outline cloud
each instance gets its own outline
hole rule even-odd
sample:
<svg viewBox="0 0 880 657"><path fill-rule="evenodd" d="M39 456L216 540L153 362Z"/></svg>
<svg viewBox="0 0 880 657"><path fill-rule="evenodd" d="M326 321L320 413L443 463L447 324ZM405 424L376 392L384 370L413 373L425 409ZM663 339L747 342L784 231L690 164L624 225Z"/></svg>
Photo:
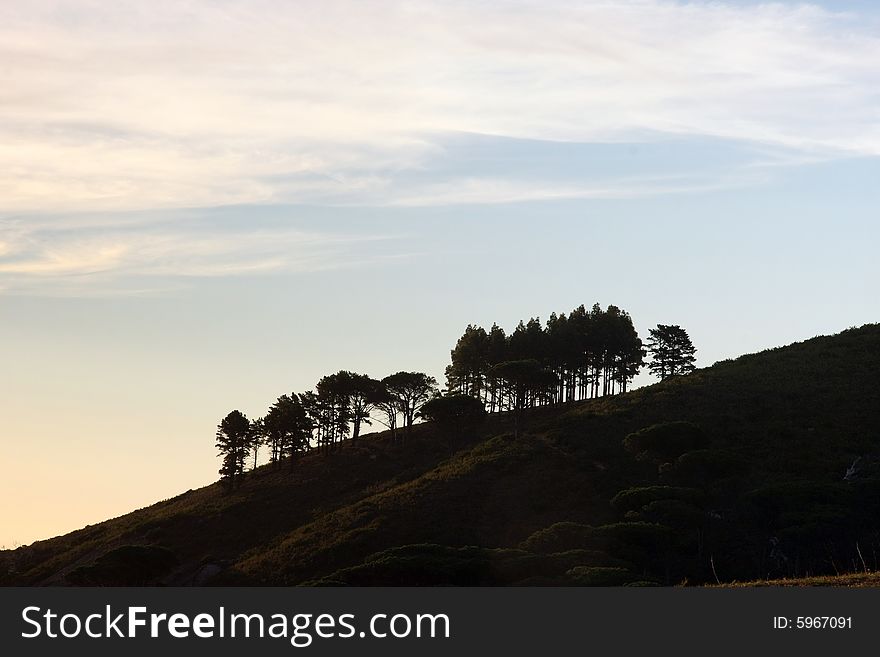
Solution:
<svg viewBox="0 0 880 657"><path fill-rule="evenodd" d="M143 209L290 202L407 204L414 199L449 202L437 188L467 185L469 202L495 202L504 184L531 188L530 198L559 192L587 196L604 185L588 179L574 188L538 178L527 181L476 175L466 170L404 186L399 181L410 172L430 172L448 134L470 133L559 142L614 142L650 140L658 136L705 137L761 144L806 159L880 154L880 43L871 18L804 5L669 2L658 0L592 2L519 0L481 3L433 0L363 2L334 0L227 2L69 2L37 0L0 6L0 148L0 210L10 212ZM94 264L126 257L109 247ZM40 266L69 266L62 260Z"/></svg>
<svg viewBox="0 0 880 657"><path fill-rule="evenodd" d="M76 296L140 295L161 293L181 288L184 279L244 275L321 271L360 266L407 257L404 253L387 249L395 236L383 235L310 231L259 220L243 223L225 224L209 214L155 213L148 222L129 216L122 216L114 224L112 216L97 218L69 216L46 222L25 218L0 220L0 273L4 293Z"/></svg>
<svg viewBox="0 0 880 657"><path fill-rule="evenodd" d="M577 199L630 199L665 194L703 193L748 186L763 178L758 176L733 178L703 179L669 176L659 176L654 178L617 180L609 184L557 184L536 182L524 185L514 180L478 178L474 179L464 179L424 186L410 191L396 194L386 202L391 206L412 207L458 204L504 204L526 202Z"/></svg>

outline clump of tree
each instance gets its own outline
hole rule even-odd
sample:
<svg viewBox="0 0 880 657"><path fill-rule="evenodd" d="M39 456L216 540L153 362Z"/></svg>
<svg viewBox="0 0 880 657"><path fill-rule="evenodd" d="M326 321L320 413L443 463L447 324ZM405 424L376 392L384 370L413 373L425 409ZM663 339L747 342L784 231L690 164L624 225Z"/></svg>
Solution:
<svg viewBox="0 0 880 657"><path fill-rule="evenodd" d="M509 336L495 323L489 331L470 324L451 352L451 364L446 368L447 390L441 398L436 379L426 373L399 371L380 380L345 370L320 378L313 391L281 395L263 416L251 422L237 409L224 418L217 430L217 446L224 461L219 473L229 488L236 488L244 471L249 454L256 469L260 447L267 446L272 464L287 459L293 465L296 455L315 448L329 454L347 440L357 441L363 428L375 419L390 430L393 443L406 443L418 418L437 423L456 434L482 419L486 412L510 411L514 419L514 434L521 433L526 409L624 393L644 364L645 349L628 313L611 304L604 310L596 303L589 311L582 305L568 314L552 314L544 326L537 317L520 323ZM652 370L664 378L693 371L694 349L685 331L677 326L659 326L651 331Z"/></svg>
<svg viewBox="0 0 880 657"><path fill-rule="evenodd" d="M517 438L521 429L525 409L542 405L552 396L557 382L556 374L544 367L535 358L525 360L507 361L494 366L491 371L491 378L499 384L499 409L512 411L514 422L514 434Z"/></svg>
<svg viewBox="0 0 880 657"><path fill-rule="evenodd" d="M375 407L381 411L382 415L380 422L390 429L393 442L406 441L411 434L411 429L422 407L439 393L436 379L424 373L402 371L385 377L382 381L376 399ZM404 429L402 439L398 432L399 419L402 419Z"/></svg>
<svg viewBox="0 0 880 657"><path fill-rule="evenodd" d="M255 469L260 447L265 445L269 450L269 461L276 464L286 459L292 466L298 454L314 449L327 453L336 449L346 440L357 441L364 426L370 426L374 417L391 429L393 442L402 442L409 434L424 404L439 394L436 379L421 372L398 372L379 381L368 376L347 371L321 377L313 391L286 394L279 397L264 416L251 422L238 410L229 413L217 429L217 444L223 463L220 472L223 481L231 490L239 485L248 456L252 455ZM403 436L398 435L397 427L404 428Z"/></svg>
<svg viewBox="0 0 880 657"><path fill-rule="evenodd" d="M651 373L659 377L661 381L673 376L687 374L695 370L695 354L696 350L686 330L677 325L668 325L658 324L656 328L649 331L650 335L647 346L651 356L651 360L648 366Z"/></svg>
<svg viewBox="0 0 880 657"><path fill-rule="evenodd" d="M509 336L496 324L487 332L481 327L469 325L451 353L451 364L446 368L447 390L479 398L491 412L563 403L625 392L644 363L645 351L629 314L612 304L605 309L596 304L589 310L580 306L567 315L552 314L544 327L537 317L520 323ZM504 364L517 362L521 365L508 367Z"/></svg>
<svg viewBox="0 0 880 657"><path fill-rule="evenodd" d="M449 437L451 446L455 445L463 434L478 427L486 418L487 412L482 402L473 396L461 394L437 396L425 403L421 409L420 416L427 421L435 424Z"/></svg>
<svg viewBox="0 0 880 657"><path fill-rule="evenodd" d="M289 458L292 466L296 454L309 450L311 439L311 435L315 425L308 413L300 395L291 393L279 397L260 421L261 432L260 436L271 449L270 461L276 463L285 458Z"/></svg>
<svg viewBox="0 0 880 657"><path fill-rule="evenodd" d="M382 383L366 375L345 371L340 371L335 374L323 377L316 386L316 392L305 393L304 403L314 424L316 446L326 451L331 451L343 441L350 437L354 441L358 440L363 425L371 425L372 414L384 397L384 387Z"/></svg>

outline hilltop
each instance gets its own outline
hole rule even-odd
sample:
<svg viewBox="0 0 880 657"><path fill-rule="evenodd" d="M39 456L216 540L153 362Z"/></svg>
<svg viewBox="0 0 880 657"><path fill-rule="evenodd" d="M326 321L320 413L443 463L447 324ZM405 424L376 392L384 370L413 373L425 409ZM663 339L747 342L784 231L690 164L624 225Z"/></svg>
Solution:
<svg viewBox="0 0 880 657"><path fill-rule="evenodd" d="M453 439L430 424L416 425L406 445L393 444L387 434L370 434L329 454L306 453L292 465L263 466L247 475L240 489L230 493L215 484L84 529L0 554L0 583L8 585L209 584L257 585L646 584L711 583L829 575L877 570L880 532L880 325L870 325L724 362L629 393L531 410L515 438L509 414L493 414L480 428Z"/></svg>

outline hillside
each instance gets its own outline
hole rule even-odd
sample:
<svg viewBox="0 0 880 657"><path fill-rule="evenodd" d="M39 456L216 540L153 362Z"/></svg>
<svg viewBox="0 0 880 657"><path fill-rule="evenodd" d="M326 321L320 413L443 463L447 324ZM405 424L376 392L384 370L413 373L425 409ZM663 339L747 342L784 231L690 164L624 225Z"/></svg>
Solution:
<svg viewBox="0 0 880 657"><path fill-rule="evenodd" d="M264 466L249 474L241 489L228 494L215 484L73 533L0 554L0 583L7 585L108 584L361 585L660 584L733 582L878 570L880 538L880 325L870 325L729 361L623 395L535 410L528 415L524 434L515 439L505 415L492 415L481 429L453 443L429 424L418 425L406 446L393 446L384 434L366 436L328 455L308 453L292 465Z"/></svg>

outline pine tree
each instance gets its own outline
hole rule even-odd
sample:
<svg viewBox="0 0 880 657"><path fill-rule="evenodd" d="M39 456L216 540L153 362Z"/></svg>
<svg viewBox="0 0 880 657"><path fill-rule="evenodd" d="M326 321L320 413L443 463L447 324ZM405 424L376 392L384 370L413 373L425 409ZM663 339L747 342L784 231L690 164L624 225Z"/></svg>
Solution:
<svg viewBox="0 0 880 657"><path fill-rule="evenodd" d="M309 449L313 424L307 413L299 395L293 393L279 397L262 420L263 430L273 448L272 461L277 462L284 458L290 458L291 469L296 455Z"/></svg>
<svg viewBox="0 0 880 657"><path fill-rule="evenodd" d="M648 349L652 357L649 367L650 372L663 380L672 376L688 374L695 369L695 349L687 332L678 325L666 325L659 324L655 329L650 329L650 337L648 341Z"/></svg>
<svg viewBox="0 0 880 657"><path fill-rule="evenodd" d="M250 423L245 415L238 410L234 410L227 415L218 426L216 437L216 446L224 460L219 471L223 482L231 491L240 483L240 478L243 474L246 459L250 451Z"/></svg>

